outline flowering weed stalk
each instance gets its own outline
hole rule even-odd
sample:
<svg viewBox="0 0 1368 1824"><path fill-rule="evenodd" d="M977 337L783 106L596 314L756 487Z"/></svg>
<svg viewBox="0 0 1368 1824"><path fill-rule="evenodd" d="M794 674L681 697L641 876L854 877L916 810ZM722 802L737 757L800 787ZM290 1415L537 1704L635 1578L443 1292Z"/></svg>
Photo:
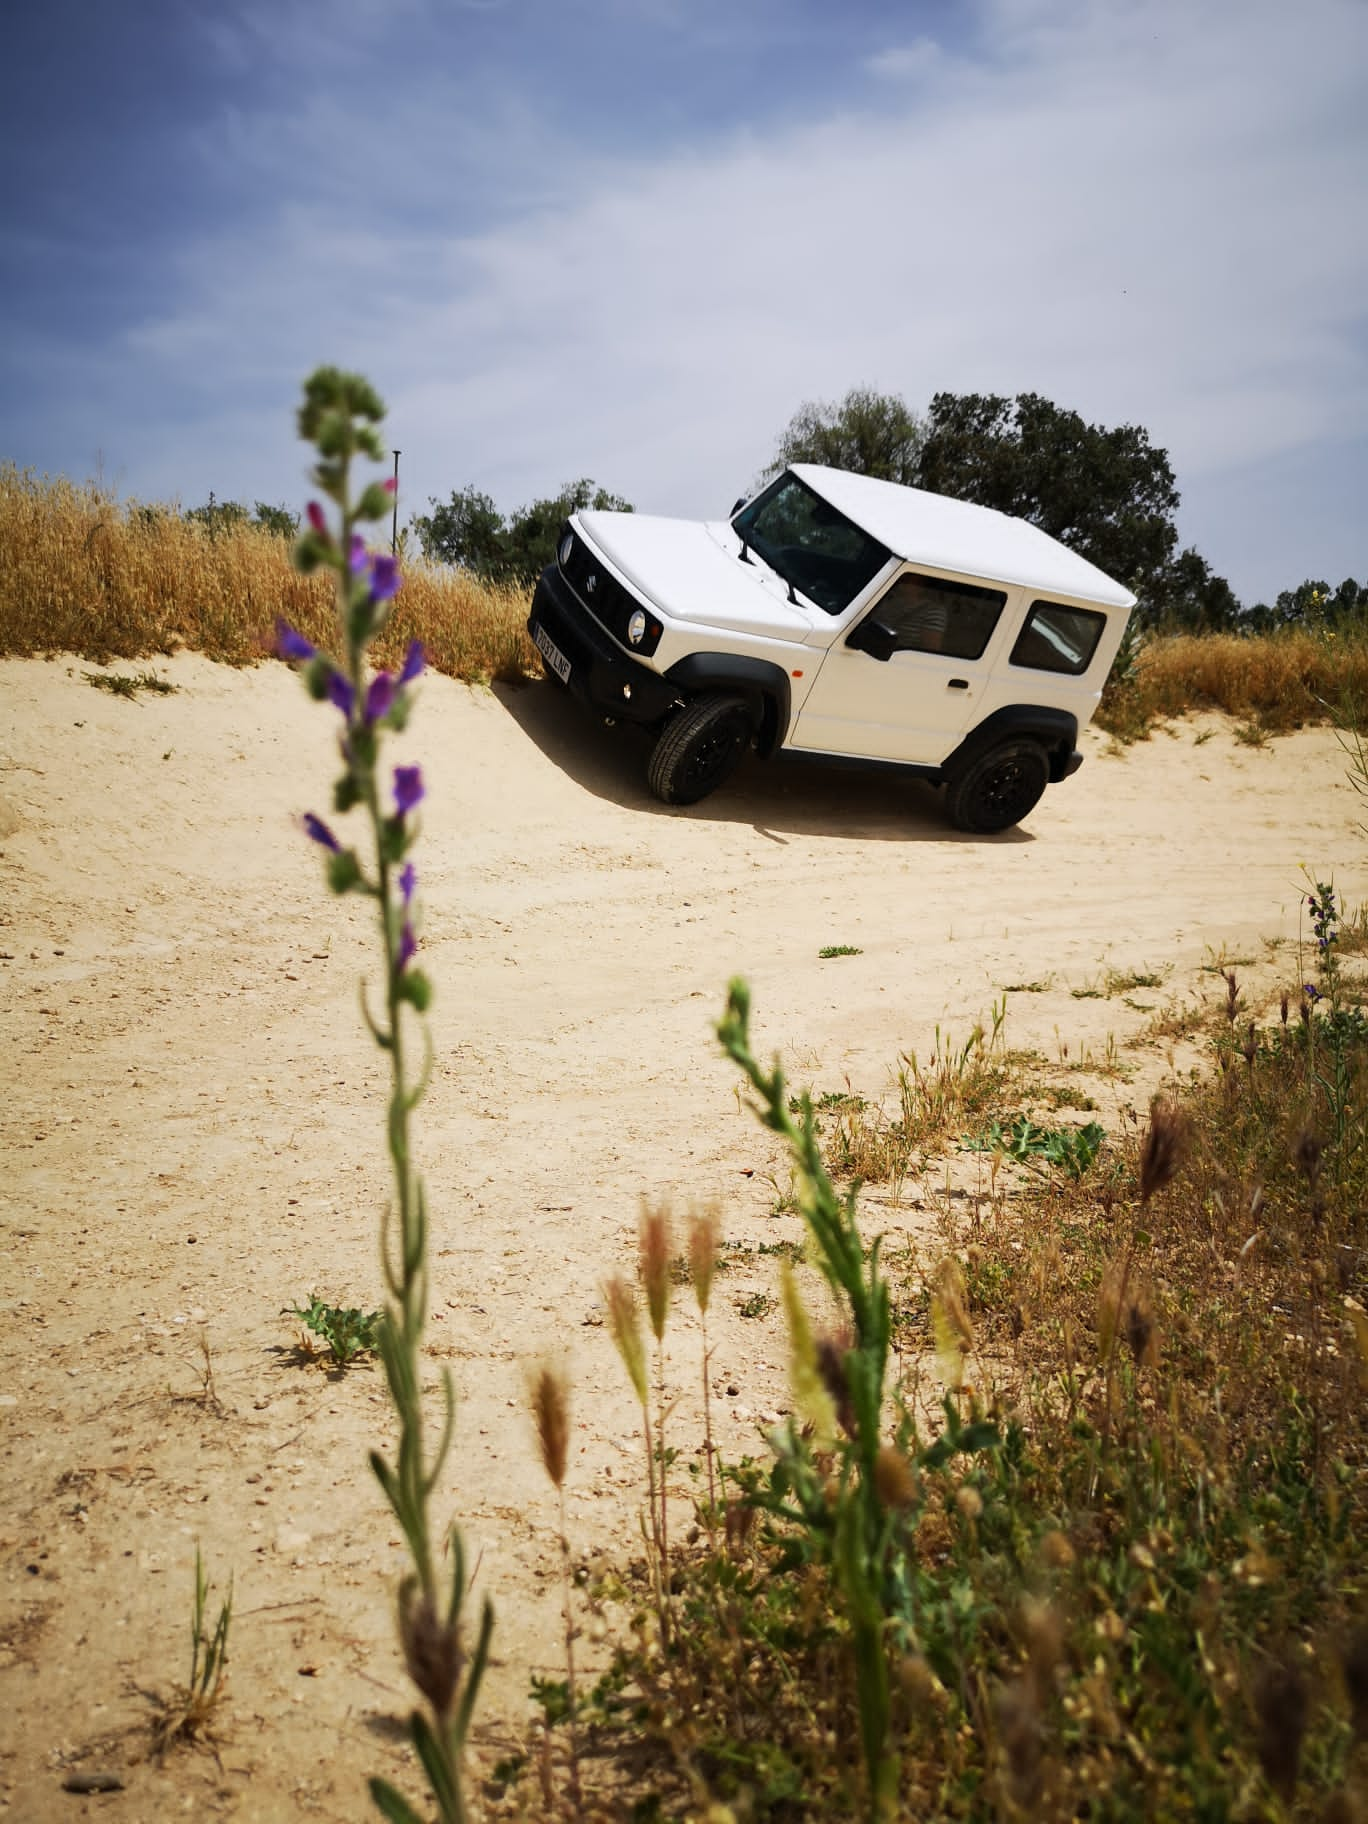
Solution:
<svg viewBox="0 0 1368 1824"><path fill-rule="evenodd" d="M310 693L339 712L342 768L333 790L333 809L340 816L359 809L367 826L362 846L346 845L326 821L309 812L303 829L325 852L328 884L335 893L361 893L376 904L384 961L384 1006L373 1012L363 990L362 1009L368 1028L392 1066L387 1131L396 1194L382 1231L382 1257L389 1300L378 1328L378 1345L400 1430L396 1459L372 1451L370 1462L403 1532L411 1563L398 1591L398 1630L408 1672L424 1703L411 1712L410 1731L442 1824L462 1824L467 1815L462 1778L463 1751L487 1657L493 1617L489 1602L483 1604L475 1649L467 1656L461 1623L467 1583L462 1540L454 1526L435 1542L429 1506L450 1450L456 1402L449 1370L442 1374L443 1417L435 1450L426 1443L420 1381L420 1350L427 1305L427 1214L424 1188L412 1165L409 1119L425 1091L432 1049L422 1018L431 1000L430 981L415 964L417 875L410 854L417 837L415 813L426 792L419 765L396 765L386 786L380 762L385 735L406 725L411 687L425 668L422 647L413 641L399 671L369 671L367 650L384 628L402 580L393 557L369 552L358 527L389 515L391 484L370 482L353 498L350 471L354 456L381 461L381 401L363 378L322 367L305 384L298 431L319 453L312 477L333 506L335 523L318 500L308 506L308 527L295 550L295 564L306 573L329 568L336 578L339 641L337 655L323 652L284 622L278 628L278 652L302 667ZM419 1824L419 1814L393 1786L375 1777L369 1787L378 1809L394 1824ZM423 1067L413 1070L406 1042L415 1020L425 1048ZM439 1579L438 1560L449 1552L449 1566Z"/></svg>

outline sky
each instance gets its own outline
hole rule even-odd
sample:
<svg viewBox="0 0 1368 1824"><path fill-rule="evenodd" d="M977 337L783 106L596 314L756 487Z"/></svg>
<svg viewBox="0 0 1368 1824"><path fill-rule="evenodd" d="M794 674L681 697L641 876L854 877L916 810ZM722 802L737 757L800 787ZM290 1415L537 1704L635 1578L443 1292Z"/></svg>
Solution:
<svg viewBox="0 0 1368 1824"><path fill-rule="evenodd" d="M5 9L6 102L0 121L0 460L106 486L124 499L302 504L310 489L293 415L303 377L324 360L367 373L387 402L386 442L399 449L402 517L473 483L507 512L587 475L649 512L720 517L757 478L798 406L869 385L922 410L935 392L1038 392L1095 423L1142 425L1171 459L1182 498L1178 528L1249 605L1310 578L1368 580L1368 0L696 0L47 0Z"/></svg>

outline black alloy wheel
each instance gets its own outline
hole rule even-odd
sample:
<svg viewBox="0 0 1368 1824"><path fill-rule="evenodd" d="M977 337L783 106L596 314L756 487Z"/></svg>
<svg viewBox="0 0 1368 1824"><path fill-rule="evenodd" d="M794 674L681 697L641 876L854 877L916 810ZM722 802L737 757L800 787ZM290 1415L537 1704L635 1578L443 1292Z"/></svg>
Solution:
<svg viewBox="0 0 1368 1824"><path fill-rule="evenodd" d="M667 804L684 805L695 804L718 787L736 768L750 744L755 727L750 707L742 698L724 695L706 695L689 702L668 722L658 738L648 766L648 783L653 794Z"/></svg>
<svg viewBox="0 0 1368 1824"><path fill-rule="evenodd" d="M999 833L1019 823L1037 805L1049 780L1049 761L1043 748L1033 740L1021 739L1004 743L978 758L961 774L947 783L946 808L951 822L961 830L982 834Z"/></svg>

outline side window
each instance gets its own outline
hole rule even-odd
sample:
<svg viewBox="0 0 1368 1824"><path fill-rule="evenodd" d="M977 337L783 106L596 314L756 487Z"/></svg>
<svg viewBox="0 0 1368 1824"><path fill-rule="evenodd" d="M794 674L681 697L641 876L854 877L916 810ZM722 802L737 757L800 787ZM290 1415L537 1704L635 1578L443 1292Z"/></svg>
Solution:
<svg viewBox="0 0 1368 1824"><path fill-rule="evenodd" d="M1005 604L1006 592L950 580L906 573L898 578L873 608L870 618L888 628L894 635L893 651L930 652L966 660L979 659L986 647Z"/></svg>
<svg viewBox="0 0 1368 1824"><path fill-rule="evenodd" d="M1089 666L1106 624L1106 616L1095 612L1038 600L1033 604L1010 655L1011 665L1080 676Z"/></svg>

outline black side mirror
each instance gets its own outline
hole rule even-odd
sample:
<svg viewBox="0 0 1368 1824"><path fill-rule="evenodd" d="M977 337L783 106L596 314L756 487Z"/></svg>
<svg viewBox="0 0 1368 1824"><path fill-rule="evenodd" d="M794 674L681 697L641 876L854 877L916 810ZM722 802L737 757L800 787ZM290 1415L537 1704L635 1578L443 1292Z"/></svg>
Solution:
<svg viewBox="0 0 1368 1824"><path fill-rule="evenodd" d="M733 518L743 508L746 503L746 497L743 496L736 499L728 517Z"/></svg>
<svg viewBox="0 0 1368 1824"><path fill-rule="evenodd" d="M896 636L895 631L872 617L868 617L855 628L847 638L846 645L850 649L862 652L881 662L888 662L896 647Z"/></svg>

